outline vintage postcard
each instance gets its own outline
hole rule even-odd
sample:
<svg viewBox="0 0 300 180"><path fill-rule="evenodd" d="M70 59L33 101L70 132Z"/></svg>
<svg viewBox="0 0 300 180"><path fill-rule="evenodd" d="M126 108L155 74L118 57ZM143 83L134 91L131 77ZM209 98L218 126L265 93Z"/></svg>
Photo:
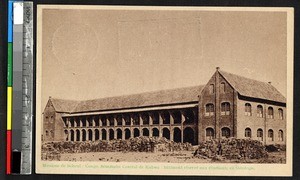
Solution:
<svg viewBox="0 0 300 180"><path fill-rule="evenodd" d="M293 46L294 12L292 8L249 8L227 7L156 7L124 6L38 5L37 12L36 141L36 173L59 174L110 174L143 175L191 175L232 176L292 176L293 78Z"/></svg>

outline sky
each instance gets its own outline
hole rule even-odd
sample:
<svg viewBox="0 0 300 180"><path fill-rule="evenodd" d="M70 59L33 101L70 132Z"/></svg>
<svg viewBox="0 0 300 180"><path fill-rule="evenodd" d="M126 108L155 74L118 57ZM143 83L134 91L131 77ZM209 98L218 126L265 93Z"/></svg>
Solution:
<svg viewBox="0 0 300 180"><path fill-rule="evenodd" d="M42 108L44 108L49 97L65 99L83 100L168 89L206 84L218 67L224 71L265 82L271 81L273 86L286 96L287 60L287 36L286 13L282 12L229 11L173 10L89 10L45 9L42 16L42 58L37 60L42 62L42 80L41 84Z"/></svg>

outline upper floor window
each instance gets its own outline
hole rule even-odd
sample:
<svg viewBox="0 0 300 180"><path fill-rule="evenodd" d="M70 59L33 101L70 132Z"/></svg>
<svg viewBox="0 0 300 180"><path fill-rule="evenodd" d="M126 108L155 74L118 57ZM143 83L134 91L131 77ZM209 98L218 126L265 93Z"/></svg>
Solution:
<svg viewBox="0 0 300 180"><path fill-rule="evenodd" d="M46 129L46 134L45 132L46 136L49 136L49 133Z"/></svg>
<svg viewBox="0 0 300 180"><path fill-rule="evenodd" d="M211 103L207 104L206 103L205 110L205 116L213 116L214 114L214 105Z"/></svg>
<svg viewBox="0 0 300 180"><path fill-rule="evenodd" d="M281 130L279 130L278 137L278 141L283 141L283 131Z"/></svg>
<svg viewBox="0 0 300 180"><path fill-rule="evenodd" d="M222 103L221 104L221 115L229 115L230 113L230 103L228 102L224 102Z"/></svg>
<svg viewBox="0 0 300 180"><path fill-rule="evenodd" d="M274 112L272 107L268 107L268 118L273 119L274 117Z"/></svg>
<svg viewBox="0 0 300 180"><path fill-rule="evenodd" d="M212 94L214 93L214 84L210 84L209 89L209 93Z"/></svg>
<svg viewBox="0 0 300 180"><path fill-rule="evenodd" d="M263 117L263 109L262 105L258 105L257 108L257 117Z"/></svg>
<svg viewBox="0 0 300 180"><path fill-rule="evenodd" d="M245 106L245 115L247 116L251 116L252 111L251 108L251 104L250 103L246 103Z"/></svg>
<svg viewBox="0 0 300 180"><path fill-rule="evenodd" d="M279 108L278 111L279 119L283 119L283 109Z"/></svg>
<svg viewBox="0 0 300 180"><path fill-rule="evenodd" d="M220 91L221 93L225 93L225 83L223 81L220 85Z"/></svg>
<svg viewBox="0 0 300 180"><path fill-rule="evenodd" d="M251 129L250 128L246 128L245 131L245 137L251 138Z"/></svg>
<svg viewBox="0 0 300 180"><path fill-rule="evenodd" d="M54 137L54 133L53 130L50 130L50 136L53 137Z"/></svg>

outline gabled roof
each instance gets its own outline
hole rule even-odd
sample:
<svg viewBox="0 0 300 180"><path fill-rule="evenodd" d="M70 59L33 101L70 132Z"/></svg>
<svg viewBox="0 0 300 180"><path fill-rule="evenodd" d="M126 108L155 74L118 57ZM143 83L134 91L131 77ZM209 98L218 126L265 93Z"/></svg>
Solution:
<svg viewBox="0 0 300 180"><path fill-rule="evenodd" d="M54 108L57 112L64 112L69 113L73 111L80 101L71 100L59 99L54 98L50 98L49 100L52 104Z"/></svg>
<svg viewBox="0 0 300 180"><path fill-rule="evenodd" d="M51 99L55 107L56 111L61 112L71 113L86 112L104 110L110 110L130 108L147 107L151 106L164 105L195 102L199 101L198 96L204 86L203 85L197 86L173 89L149 92L139 94L129 95L114 97L110 97L92 100L77 101L56 99Z"/></svg>
<svg viewBox="0 0 300 180"><path fill-rule="evenodd" d="M260 99L273 101L277 102L286 103L286 98L274 87L269 83L259 81L251 79L219 70L220 73L228 82L240 95L248 97L256 98Z"/></svg>

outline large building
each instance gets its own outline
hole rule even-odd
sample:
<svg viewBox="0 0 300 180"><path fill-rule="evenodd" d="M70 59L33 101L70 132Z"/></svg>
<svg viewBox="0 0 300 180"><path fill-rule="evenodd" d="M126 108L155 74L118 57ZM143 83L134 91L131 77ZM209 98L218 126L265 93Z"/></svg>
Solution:
<svg viewBox="0 0 300 180"><path fill-rule="evenodd" d="M206 85L184 88L137 94L117 97L113 97L91 100L79 101L56 99L50 97L43 113L43 130L42 141L87 141L121 139L128 139L132 137L143 136L155 136L164 137L176 142L190 142L194 144L210 139L214 139L234 137L243 139L249 138L261 141L265 144L286 144L286 99L280 92L269 83L262 82L225 72L218 68Z"/></svg>

